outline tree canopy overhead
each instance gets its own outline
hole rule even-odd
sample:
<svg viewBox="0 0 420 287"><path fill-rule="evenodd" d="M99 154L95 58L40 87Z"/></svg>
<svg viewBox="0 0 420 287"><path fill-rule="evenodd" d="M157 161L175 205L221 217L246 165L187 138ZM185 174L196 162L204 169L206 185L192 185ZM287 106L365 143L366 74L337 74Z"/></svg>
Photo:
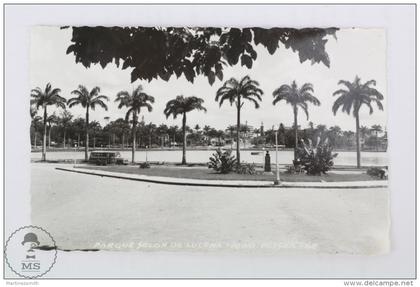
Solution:
<svg viewBox="0 0 420 287"><path fill-rule="evenodd" d="M338 28L306 28L302 29L286 28L214 28L138 27L84 27L72 27L72 43L67 50L67 54L74 53L76 62L88 67L92 64L99 64L104 68L112 62L123 69L132 68L131 77L132 82L138 79L143 80L161 79L168 81L172 75L179 77L183 74L188 81L193 82L196 76L203 75L207 77L210 84L214 83L216 78L223 80L223 67L239 64L250 69L257 58L256 45L262 45L270 54L274 54L281 44L288 49L298 53L300 62L310 60L312 64L321 62L328 67L330 63L325 47L328 35L334 35Z"/></svg>

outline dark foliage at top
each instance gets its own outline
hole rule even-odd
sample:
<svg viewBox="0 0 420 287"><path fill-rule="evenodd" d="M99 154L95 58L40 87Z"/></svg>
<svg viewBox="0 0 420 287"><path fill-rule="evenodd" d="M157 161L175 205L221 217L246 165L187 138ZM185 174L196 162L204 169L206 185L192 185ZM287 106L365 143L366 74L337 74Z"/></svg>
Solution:
<svg viewBox="0 0 420 287"><path fill-rule="evenodd" d="M99 63L103 68L108 64L114 62L123 69L132 68L131 77L132 82L138 79L151 81L160 78L167 82L174 73L177 77L184 75L188 81L193 82L197 75L206 75L210 84L214 83L216 78L223 80L223 65L233 66L240 62L243 67L251 68L257 58L256 45L263 45L271 55L278 49L280 43L298 53L301 62L309 60L313 63L322 63L329 67L330 61L325 49L327 35L334 35L338 28L330 28L326 29L316 28L295 29L291 28L273 28L269 29L257 28L215 28L135 27L72 27L72 43L67 50L67 54L74 53L77 63L81 63L86 67Z"/></svg>

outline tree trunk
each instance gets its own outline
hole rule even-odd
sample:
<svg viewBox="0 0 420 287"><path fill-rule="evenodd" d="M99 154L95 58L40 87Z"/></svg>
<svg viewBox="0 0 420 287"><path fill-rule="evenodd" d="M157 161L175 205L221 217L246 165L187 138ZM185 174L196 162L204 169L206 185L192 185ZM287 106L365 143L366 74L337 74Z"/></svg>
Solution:
<svg viewBox="0 0 420 287"><path fill-rule="evenodd" d="M356 140L357 158L357 168L360 168L361 166L361 162L360 146L359 129L359 114L357 111L356 118Z"/></svg>
<svg viewBox="0 0 420 287"><path fill-rule="evenodd" d="M44 123L43 132L43 137L42 154L42 161L46 161L46 148L47 130L47 108L48 107L44 106L44 114L43 125Z"/></svg>
<svg viewBox="0 0 420 287"><path fill-rule="evenodd" d="M183 142L182 159L182 165L186 165L186 114L184 111L183 116L182 124L183 136Z"/></svg>
<svg viewBox="0 0 420 287"><path fill-rule="evenodd" d="M133 118L132 135L132 162L134 165L135 159L136 141L136 134L137 116L136 111L133 110Z"/></svg>
<svg viewBox="0 0 420 287"><path fill-rule="evenodd" d="M37 147L37 133L35 130L34 137L34 149L38 148Z"/></svg>
<svg viewBox="0 0 420 287"><path fill-rule="evenodd" d="M93 149L97 148L96 147L96 138L94 133L93 140Z"/></svg>
<svg viewBox="0 0 420 287"><path fill-rule="evenodd" d="M89 106L87 106L86 111L85 128L85 161L88 161L88 157L89 141Z"/></svg>
<svg viewBox="0 0 420 287"><path fill-rule="evenodd" d="M122 135L122 149L124 149L124 139L125 141L124 132Z"/></svg>
<svg viewBox="0 0 420 287"><path fill-rule="evenodd" d="M77 144L77 150L79 150L80 144L80 133L78 133Z"/></svg>
<svg viewBox="0 0 420 287"><path fill-rule="evenodd" d="M237 112L237 123L236 140L237 142L236 147L236 151L237 165L239 168L240 162L240 117L241 103L241 99L239 95L238 94Z"/></svg>
<svg viewBox="0 0 420 287"><path fill-rule="evenodd" d="M297 154L298 140L298 135L297 118L297 113L298 115L297 107L295 106L293 111L294 113L294 124L295 140L294 155L294 159L296 162L297 158Z"/></svg>

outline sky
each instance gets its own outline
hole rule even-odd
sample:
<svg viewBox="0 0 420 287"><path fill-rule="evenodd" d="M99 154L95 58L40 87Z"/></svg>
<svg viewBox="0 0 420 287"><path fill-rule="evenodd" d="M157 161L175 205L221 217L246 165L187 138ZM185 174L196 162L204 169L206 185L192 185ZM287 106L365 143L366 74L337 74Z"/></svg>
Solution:
<svg viewBox="0 0 420 287"><path fill-rule="evenodd" d="M46 83L51 83L53 87L62 89L61 95L67 99L74 96L70 93L81 84L90 89L96 86L101 87L101 94L109 96L108 111L98 108L90 113L90 120L100 121L101 125L106 125L105 117L110 117L111 121L124 116L126 111L118 108L114 101L119 91L131 91L141 83L146 93L155 97L153 111L142 110L140 117L144 116L145 123L152 122L158 125L162 123L181 126L181 118L166 118L163 113L166 103L178 95L203 97L207 113L194 111L187 114L187 124L191 127L209 125L218 129L224 129L229 125L236 125L236 109L226 103L221 108L215 100L216 91L227 79L234 77L238 79L248 75L260 83L260 88L264 91L263 100L259 109L255 109L251 102L246 102L241 111L242 122L257 128L263 123L265 129L276 128L281 122L287 127L293 125L293 114L292 107L283 101L274 106L272 92L283 84L290 84L294 79L299 86L305 83L312 83L314 87L314 94L321 102L321 106L309 106L309 121L302 110L298 115L298 123L305 129L311 120L315 125L321 124L329 126L338 125L344 130L355 130L355 118L339 111L335 117L331 110L334 101L333 92L340 88L337 81L342 80L353 81L357 74L363 82L373 79L377 81L377 88L384 96L384 111L380 111L374 106L375 112L370 116L367 107L362 108L360 114L360 125L369 127L377 123L386 128L387 115L386 66L386 32L381 29L342 29L336 32L336 39L329 35L326 49L331 61L330 69L322 64L312 64L308 61L300 63L298 54L280 44L280 48L272 56L262 46L256 46L258 57L251 69L237 65L233 67L225 67L223 81L216 80L211 87L206 77L198 76L193 83L188 82L182 75L178 80L174 74L168 82L162 80L142 81L138 80L131 84L130 69L123 70L114 64L108 64L104 70L98 65L92 65L89 69L80 64L76 64L74 54L65 55L67 48L71 43L71 29L62 30L58 27L38 26L31 28L30 61L30 83L32 88L38 87L45 88ZM69 109L75 117L84 117L85 112L80 106ZM55 112L59 115L61 109L50 108L48 113Z"/></svg>

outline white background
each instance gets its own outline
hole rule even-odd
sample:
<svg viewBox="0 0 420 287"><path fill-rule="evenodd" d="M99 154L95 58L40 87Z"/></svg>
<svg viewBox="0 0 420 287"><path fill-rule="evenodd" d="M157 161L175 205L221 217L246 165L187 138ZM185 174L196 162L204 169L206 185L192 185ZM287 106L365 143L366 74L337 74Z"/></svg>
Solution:
<svg viewBox="0 0 420 287"><path fill-rule="evenodd" d="M189 6L183 5L161 6L97 6L93 5L75 6L6 6L5 57L5 218L5 236L19 227L30 223L29 106L29 32L32 25L64 25L203 26L238 26L341 27L383 28L387 29L388 75L388 135L389 139L391 212L392 216L391 251L388 255L378 256L313 255L309 256L257 256L205 253L170 253L166 252L150 253L109 252L87 253L59 253L57 263L47 276L52 277L226 277L347 278L388 278L415 277L415 240L415 155L415 49L414 6L381 6L373 5L351 6L301 5L227 6Z"/></svg>

